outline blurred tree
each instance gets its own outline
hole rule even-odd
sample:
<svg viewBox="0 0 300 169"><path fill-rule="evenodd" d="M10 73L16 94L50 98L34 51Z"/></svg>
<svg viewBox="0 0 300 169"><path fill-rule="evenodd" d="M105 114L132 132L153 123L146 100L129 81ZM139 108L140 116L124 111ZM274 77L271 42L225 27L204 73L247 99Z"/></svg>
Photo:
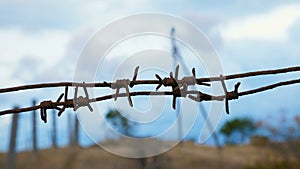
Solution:
<svg viewBox="0 0 300 169"><path fill-rule="evenodd" d="M125 117L117 110L108 110L110 111L106 114L106 118L111 125L112 125L121 133L128 136L132 136L132 132L134 124L135 123L129 120Z"/></svg>
<svg viewBox="0 0 300 169"><path fill-rule="evenodd" d="M252 119L246 118L241 119L237 118L226 122L221 128L220 131L226 138L226 144L236 144L243 143L247 137L249 137L256 129L257 128L255 124Z"/></svg>
<svg viewBox="0 0 300 169"><path fill-rule="evenodd" d="M283 111L282 110L281 115L278 119L272 118L274 120L270 121L269 119L271 118L262 121L258 127L263 129L269 132L268 136L271 141L276 143L274 144L269 144L272 149L278 151L278 153L283 154L292 154L294 158L295 156L299 162L300 160L300 115L298 115L287 117L287 112ZM290 163L293 161L290 157L291 156L284 155L284 160L285 160ZM283 146L277 146L281 144L285 145Z"/></svg>

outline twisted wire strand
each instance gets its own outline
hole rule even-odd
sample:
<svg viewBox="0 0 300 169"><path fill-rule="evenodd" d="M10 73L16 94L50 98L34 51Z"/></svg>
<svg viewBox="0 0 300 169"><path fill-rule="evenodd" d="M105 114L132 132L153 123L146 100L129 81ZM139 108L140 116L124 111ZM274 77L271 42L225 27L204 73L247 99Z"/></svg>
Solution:
<svg viewBox="0 0 300 169"><path fill-rule="evenodd" d="M263 75L267 75L300 71L300 66L294 67L280 69L257 71L224 76L201 78L195 78L197 84L190 84L186 81L187 77L183 77L180 81L177 76L173 84L168 84L174 79L171 75L164 80L160 78L157 80L136 80L138 72L138 66L135 70L133 80L126 79L128 86L118 85L118 82L88 83L67 82L51 83L47 83L27 85L4 88L0 89L0 93L17 92L15 91L34 89L61 87L65 87L65 93L61 94L56 102L51 100L43 101L38 105L27 107L0 111L0 116L8 114L27 112L39 109L45 114L47 109L55 109L60 110L59 115L67 108L78 108L87 106L92 111L90 104L91 103L122 97L147 96L147 95L158 96L173 96L173 99L179 97L187 97L198 102L207 101L222 101L226 99L225 101L238 99L238 97L257 93L273 89L279 87L300 83L300 79L296 79L287 81L284 81L253 89L240 92L238 89L240 82L236 83L234 91L228 92L224 83L225 80L229 80ZM225 90L224 95L215 96L194 90L187 90L187 84L192 85L203 85L208 86L207 82L212 82L215 81L221 81ZM170 87L171 85L173 90L169 91L140 91L130 92L128 87L129 85L131 88L136 85L149 85L149 84L169 86ZM114 94L105 95L94 98L89 98L87 93L86 88L94 88L102 87L109 87L118 91ZM73 100L67 98L68 87L76 87ZM78 87L82 87L85 91L87 97L77 96ZM122 86L126 88L126 93L119 93L119 90ZM177 86L180 88L181 96L178 93L179 90L174 90ZM226 112L229 113L228 102L226 105ZM64 101L60 101L63 97L65 94ZM44 119L42 120L45 122L48 120Z"/></svg>

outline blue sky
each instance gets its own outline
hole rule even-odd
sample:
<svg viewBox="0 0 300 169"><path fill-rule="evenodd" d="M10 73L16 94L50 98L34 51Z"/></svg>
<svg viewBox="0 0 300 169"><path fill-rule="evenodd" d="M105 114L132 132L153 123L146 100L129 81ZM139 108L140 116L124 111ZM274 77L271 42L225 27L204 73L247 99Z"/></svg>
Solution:
<svg viewBox="0 0 300 169"><path fill-rule="evenodd" d="M14 86L22 84L29 84L39 82L72 81L76 62L85 43L96 31L118 18L138 13L151 12L165 13L181 17L196 25L211 41L215 47L224 70L224 74L243 72L265 69L272 69L299 65L300 61L300 1L287 1L271 0L261 1L257 0L249 1L238 0L224 1L193 1L167 0L163 2L159 1L141 0L118 1L114 0L108 1L43 1L31 0L27 1L14 0L10 1L0 1L0 49L1 53L0 62L0 87ZM266 118L270 115L274 115L284 109L291 114L298 114L299 109L300 85L294 85L250 96L231 102L232 115L222 117L223 121L236 116L250 116L254 118ZM22 92L18 94L4 94L0 97L1 109L9 108L16 104L26 106L30 105L32 94L28 92ZM280 81L299 77L298 73L268 78L257 78L253 80L243 80L241 89L245 90ZM0 117L1 125L8 126L9 116ZM58 91L47 92L47 98L56 98ZM45 91L35 92L36 98L44 98Z"/></svg>

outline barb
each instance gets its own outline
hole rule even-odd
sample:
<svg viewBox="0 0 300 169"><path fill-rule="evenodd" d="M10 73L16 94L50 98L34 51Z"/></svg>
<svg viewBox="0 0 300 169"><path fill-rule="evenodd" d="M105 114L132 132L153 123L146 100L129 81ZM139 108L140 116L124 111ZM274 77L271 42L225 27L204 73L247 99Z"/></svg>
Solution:
<svg viewBox="0 0 300 169"><path fill-rule="evenodd" d="M46 100L48 101L43 101L40 103L41 109L40 107L40 112L41 120L43 120L46 124L47 122L47 109L55 109L61 111L61 107L60 109L55 103L50 100ZM61 94L58 98L56 102L57 103L58 101L59 103L62 98L64 94Z"/></svg>
<svg viewBox="0 0 300 169"><path fill-rule="evenodd" d="M64 97L65 95L64 99L65 103L68 99L68 85L67 87L66 85L65 90ZM59 118L63 112L64 112L67 107L65 106L64 105L61 109L60 111L59 109L58 116Z"/></svg>
<svg viewBox="0 0 300 169"><path fill-rule="evenodd" d="M162 86L162 85L166 87L172 87L173 98L172 105L173 109L176 109L176 99L177 97L181 97L181 92L179 84L177 83L178 79L179 69L179 64L176 68L175 73L175 77L174 79L173 74L174 73L170 72L170 77L167 77L163 79L158 75L157 74L155 75L159 81L161 83L157 86L156 91Z"/></svg>
<svg viewBox="0 0 300 169"><path fill-rule="evenodd" d="M229 100L238 99L239 95L238 97L238 89L241 83L239 82L233 87L235 88L234 91L230 92L227 91L227 88L225 83L225 79L223 75L219 75L221 76L219 77L223 79L221 81L222 85L225 95L225 101L226 113L229 114Z"/></svg>
<svg viewBox="0 0 300 169"><path fill-rule="evenodd" d="M129 86L132 88L132 86L133 88L136 82L137 77L139 68L139 67L138 65L135 69L132 81L131 81Z"/></svg>
<svg viewBox="0 0 300 169"><path fill-rule="evenodd" d="M186 97L188 94L188 98L197 102L208 101L221 101L225 100L226 113L229 113L229 101L237 99L240 97L273 89L278 87L300 83L300 79L285 81L254 89L240 92L238 90L241 83L239 82L235 84L233 91L228 92L225 81L231 79L248 77L252 76L272 74L300 71L300 67L287 68L283 69L263 71L254 72L232 75L226 76L220 75L219 77L203 78L196 78L196 74L195 69L192 69L192 76L186 76L179 80L178 78L179 70L179 66L177 66L175 70L175 77L173 77L173 73L171 71L169 76L162 79L159 75L155 74L157 80L137 80L139 67L136 67L134 73L132 80L126 79L117 80L116 82L90 83L73 83L69 82L57 83L53 83L22 86L0 89L0 93L22 90L49 87L65 87L64 93L61 94L55 102L50 100L42 101L39 105L23 108L0 111L0 116L7 114L26 112L40 109L41 118L46 124L47 120L47 109L55 109L59 111L57 116L60 116L64 112L66 108L72 108L76 111L79 107L88 107L90 111L93 111L90 103L112 99L116 99L119 97L127 97L130 106L134 106L130 97L146 95L163 96L168 95L173 96L172 107L176 109L176 97ZM194 90L188 90L188 86L193 85L199 85L210 86L210 84L204 82L210 82L212 81L221 81L224 92L224 95L216 96ZM90 98L87 89L89 87L109 87L116 90L116 94L107 95L94 98ZM143 84L157 84L156 91L144 91L130 92L128 87L132 88L136 85L140 85ZM75 88L74 97L73 99L68 99L68 89L70 86ZM166 87L171 87L172 91L157 91L162 85ZM78 90L80 86L84 89L85 96L78 96ZM126 93L120 93L120 88L125 88ZM64 101L60 100L64 97Z"/></svg>
<svg viewBox="0 0 300 169"><path fill-rule="evenodd" d="M228 93L224 78L221 74L220 76L221 80L221 82L225 95L225 101L226 113L229 114L229 104L228 97Z"/></svg>

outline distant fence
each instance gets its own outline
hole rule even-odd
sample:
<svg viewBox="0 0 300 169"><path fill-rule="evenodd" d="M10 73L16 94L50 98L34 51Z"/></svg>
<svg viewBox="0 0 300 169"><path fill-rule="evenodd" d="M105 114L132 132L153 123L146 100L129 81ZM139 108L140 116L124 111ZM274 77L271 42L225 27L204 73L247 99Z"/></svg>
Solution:
<svg viewBox="0 0 300 169"><path fill-rule="evenodd" d="M57 112L58 111L54 110L48 113L49 115L49 123L43 123L40 119L40 111L34 111L30 113L26 113L7 115L12 117L8 118L4 122L9 124L7 127L3 126L2 130L4 130L0 132L0 139L2 140L0 143L1 151L12 151L12 150L17 152L22 151L38 151L39 149L63 147L81 145L81 140L85 140L89 139L86 135L82 134L77 117L74 111L70 111L66 112L61 118L57 118ZM37 104L33 100L33 105Z"/></svg>

